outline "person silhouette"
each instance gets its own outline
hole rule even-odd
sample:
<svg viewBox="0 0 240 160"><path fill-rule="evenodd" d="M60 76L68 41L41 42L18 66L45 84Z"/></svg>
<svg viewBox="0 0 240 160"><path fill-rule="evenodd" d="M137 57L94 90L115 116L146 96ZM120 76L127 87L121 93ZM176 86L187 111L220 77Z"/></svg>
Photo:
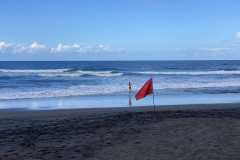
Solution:
<svg viewBox="0 0 240 160"><path fill-rule="evenodd" d="M131 87L132 85L129 81L129 106L131 107L132 106L131 97Z"/></svg>
<svg viewBox="0 0 240 160"><path fill-rule="evenodd" d="M132 85L129 81L129 91L131 91L131 87Z"/></svg>

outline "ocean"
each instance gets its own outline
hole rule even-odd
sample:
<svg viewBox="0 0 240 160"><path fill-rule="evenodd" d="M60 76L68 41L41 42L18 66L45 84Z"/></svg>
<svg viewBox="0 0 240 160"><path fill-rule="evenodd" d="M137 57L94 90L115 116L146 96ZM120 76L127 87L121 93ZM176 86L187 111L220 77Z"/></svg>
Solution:
<svg viewBox="0 0 240 160"><path fill-rule="evenodd" d="M236 103L240 102L240 61L227 61L54 61L50 62L42 61L18 61L16 62L0 61L0 109L24 108L29 109L89 108L108 107L129 107L129 94L128 83L132 82L131 102L131 106L152 105L152 99L151 95L144 99L136 101L134 96L146 81L152 77L156 105L185 104L208 103Z"/></svg>

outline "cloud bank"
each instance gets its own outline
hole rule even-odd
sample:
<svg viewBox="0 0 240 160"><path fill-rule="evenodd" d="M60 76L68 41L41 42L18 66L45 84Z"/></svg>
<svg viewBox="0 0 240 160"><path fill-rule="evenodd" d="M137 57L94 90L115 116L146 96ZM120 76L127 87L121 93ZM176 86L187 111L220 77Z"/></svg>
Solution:
<svg viewBox="0 0 240 160"><path fill-rule="evenodd" d="M225 55L232 54L238 54L239 56L240 52L240 43L236 41L240 39L240 32L237 32L234 37L231 38L223 41L224 42L229 42L231 43L227 43L223 44L223 43L216 45L216 44L213 46L209 46L198 48L193 49L194 52L203 53L216 54L214 55L223 54L227 54Z"/></svg>
<svg viewBox="0 0 240 160"><path fill-rule="evenodd" d="M237 32L235 36L236 37L233 37L229 39L224 40L223 42L228 42L235 41L240 39L240 32Z"/></svg>
<svg viewBox="0 0 240 160"><path fill-rule="evenodd" d="M12 53L16 54L21 53L29 53L31 54L44 52L45 53L120 53L125 52L125 49L123 48L113 48L107 45L101 45L103 44L97 45L85 45L75 44L71 45L59 44L55 47L49 47L45 45L36 43L37 42L32 43L30 46L26 46L21 44L15 43L11 43L3 42L4 41L0 42L0 53Z"/></svg>

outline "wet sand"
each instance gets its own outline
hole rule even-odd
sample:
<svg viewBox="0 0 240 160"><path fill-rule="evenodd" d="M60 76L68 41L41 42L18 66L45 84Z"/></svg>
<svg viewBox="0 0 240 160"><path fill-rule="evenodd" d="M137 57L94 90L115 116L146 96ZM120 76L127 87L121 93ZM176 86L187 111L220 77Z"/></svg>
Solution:
<svg viewBox="0 0 240 160"><path fill-rule="evenodd" d="M188 105L166 106L158 106L155 113L152 107L114 108L102 109L82 109L46 111L0 110L0 160L10 159L14 160L19 159L29 160L36 159L81 159L92 160L97 159L108 160L118 159L123 160L146 159L146 160L165 159L240 159L240 104L213 104L209 105Z"/></svg>

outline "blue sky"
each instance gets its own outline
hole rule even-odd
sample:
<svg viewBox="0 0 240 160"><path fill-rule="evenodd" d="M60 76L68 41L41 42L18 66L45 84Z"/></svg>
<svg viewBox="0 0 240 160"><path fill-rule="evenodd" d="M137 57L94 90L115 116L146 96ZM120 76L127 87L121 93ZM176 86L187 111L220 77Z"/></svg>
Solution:
<svg viewBox="0 0 240 160"><path fill-rule="evenodd" d="M240 14L239 10L240 4L240 0L115 0L24 0L1 0L0 11L0 60L199 60L240 59Z"/></svg>

